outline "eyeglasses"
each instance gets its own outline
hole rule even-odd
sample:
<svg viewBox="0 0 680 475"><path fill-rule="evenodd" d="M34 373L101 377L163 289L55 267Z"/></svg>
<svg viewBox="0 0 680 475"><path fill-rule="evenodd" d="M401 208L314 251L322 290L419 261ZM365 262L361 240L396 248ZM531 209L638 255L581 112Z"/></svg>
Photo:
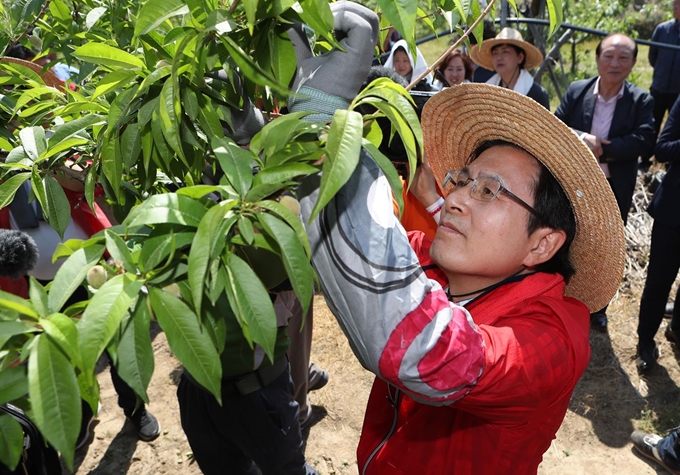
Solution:
<svg viewBox="0 0 680 475"><path fill-rule="evenodd" d="M467 169L459 170L454 170L449 171L445 176L442 185L443 190L448 194L458 189L467 186L471 181L470 196L474 199L485 202L490 202L496 199L499 193L502 193L524 208L535 216L541 219L537 211L530 205L504 187L498 179L494 177L485 175L481 175L474 179L471 178Z"/></svg>

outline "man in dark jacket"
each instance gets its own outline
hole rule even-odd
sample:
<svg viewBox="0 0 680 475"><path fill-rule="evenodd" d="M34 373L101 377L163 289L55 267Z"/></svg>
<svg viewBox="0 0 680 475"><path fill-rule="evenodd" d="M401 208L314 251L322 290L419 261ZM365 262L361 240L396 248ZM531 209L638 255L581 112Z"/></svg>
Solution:
<svg viewBox="0 0 680 475"><path fill-rule="evenodd" d="M640 306L638 330L638 356L636 362L638 370L643 373L647 372L655 366L658 355L658 349L654 341L654 337L660 326L664 315L664 310L671 288L680 268L680 200L680 101L675 102L655 149L655 156L658 161L668 163L668 170L654 196L648 210L654 221L652 232L649 264ZM680 344L680 305L675 305L671 321L665 331L665 337L673 343ZM680 290L675 300L680 297Z"/></svg>
<svg viewBox="0 0 680 475"><path fill-rule="evenodd" d="M621 34L613 34L604 38L596 47L597 77L573 82L568 89L554 114L579 134L598 160L613 191L625 225L631 204L637 175L638 159L648 160L653 151L655 138L653 113L654 101L650 94L626 80L636 62L637 46L631 38ZM603 331L607 328L606 307L592 315L591 322L594 328Z"/></svg>
<svg viewBox="0 0 680 475"><path fill-rule="evenodd" d="M680 50L654 46L650 46L648 57L650 63L654 70L650 92L654 99L654 114L656 137L660 132L664 116L673 106L680 92L680 81L677 80L680 73ZM658 24L652 35L652 41L674 45L680 45L680 0L673 0L673 7L674 19Z"/></svg>

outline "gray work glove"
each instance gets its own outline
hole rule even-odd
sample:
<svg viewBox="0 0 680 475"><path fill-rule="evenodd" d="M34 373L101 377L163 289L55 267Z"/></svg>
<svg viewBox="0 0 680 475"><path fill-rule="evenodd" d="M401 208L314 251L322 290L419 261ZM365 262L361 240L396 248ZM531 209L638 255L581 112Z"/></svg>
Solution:
<svg viewBox="0 0 680 475"><path fill-rule="evenodd" d="M231 114L231 124L227 124L222 122L225 135L233 139L237 144L242 145L248 144L253 136L263 128L265 124L264 116L260 110L255 107L245 92L239 76L235 73L233 77L235 91L242 97L242 108L240 109L229 107ZM224 70L221 70L212 78L227 83L232 82Z"/></svg>
<svg viewBox="0 0 680 475"><path fill-rule="evenodd" d="M293 95L289 100L289 108L290 112L305 111L313 111L317 113L306 117L308 120L326 122L330 120L335 110L347 108L358 92L370 69L379 30L379 18L373 11L359 4L347 1L332 3L331 7L334 17L334 25L336 36L345 51L334 49L320 56L314 56L304 31L300 25L296 25L288 31L295 50L297 61L297 69L293 87Z"/></svg>

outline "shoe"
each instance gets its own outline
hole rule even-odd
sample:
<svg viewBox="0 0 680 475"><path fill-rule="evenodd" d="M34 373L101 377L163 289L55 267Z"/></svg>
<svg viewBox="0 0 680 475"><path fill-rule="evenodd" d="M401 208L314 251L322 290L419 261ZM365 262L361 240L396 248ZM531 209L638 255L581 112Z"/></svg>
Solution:
<svg viewBox="0 0 680 475"><path fill-rule="evenodd" d="M674 308L674 302L670 302L666 304L664 313L664 317L667 318L671 318L673 314Z"/></svg>
<svg viewBox="0 0 680 475"><path fill-rule="evenodd" d="M161 431L160 425L156 418L142 405L134 414L128 418L136 428L139 439L146 442L149 442L155 439L160 435Z"/></svg>
<svg viewBox="0 0 680 475"><path fill-rule="evenodd" d="M591 328L601 332L606 332L607 330L608 320L607 316L605 312L600 311L590 314L590 322Z"/></svg>
<svg viewBox="0 0 680 475"><path fill-rule="evenodd" d="M323 388L328 382L329 378L329 374L314 363L311 363L309 367L308 376L308 392L317 390Z"/></svg>
<svg viewBox="0 0 680 475"><path fill-rule="evenodd" d="M657 445L662 439L661 437L655 434L648 433L641 431L636 431L632 433L631 438L634 447L639 453L647 458L656 462L661 465L670 473L674 475L680 475L680 467L673 468L660 458L657 449Z"/></svg>
<svg viewBox="0 0 680 475"><path fill-rule="evenodd" d="M670 342L674 344L680 348L680 332L676 331L672 329L670 324L669 323L666 327L664 334L665 338Z"/></svg>
<svg viewBox="0 0 680 475"><path fill-rule="evenodd" d="M657 360L659 356L659 352L658 348L655 343L653 347L642 347L638 345L636 364L637 369L639 374L645 374L652 370L657 364Z"/></svg>

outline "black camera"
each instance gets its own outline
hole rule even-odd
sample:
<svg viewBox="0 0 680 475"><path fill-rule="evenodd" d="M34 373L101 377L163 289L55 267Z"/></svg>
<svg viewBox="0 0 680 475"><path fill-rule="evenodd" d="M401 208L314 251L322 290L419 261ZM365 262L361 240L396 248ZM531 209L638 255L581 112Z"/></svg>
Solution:
<svg viewBox="0 0 680 475"><path fill-rule="evenodd" d="M421 116L422 109L427 101L439 91L423 91L413 90L409 92L411 97L416 105L416 110L419 120Z"/></svg>

